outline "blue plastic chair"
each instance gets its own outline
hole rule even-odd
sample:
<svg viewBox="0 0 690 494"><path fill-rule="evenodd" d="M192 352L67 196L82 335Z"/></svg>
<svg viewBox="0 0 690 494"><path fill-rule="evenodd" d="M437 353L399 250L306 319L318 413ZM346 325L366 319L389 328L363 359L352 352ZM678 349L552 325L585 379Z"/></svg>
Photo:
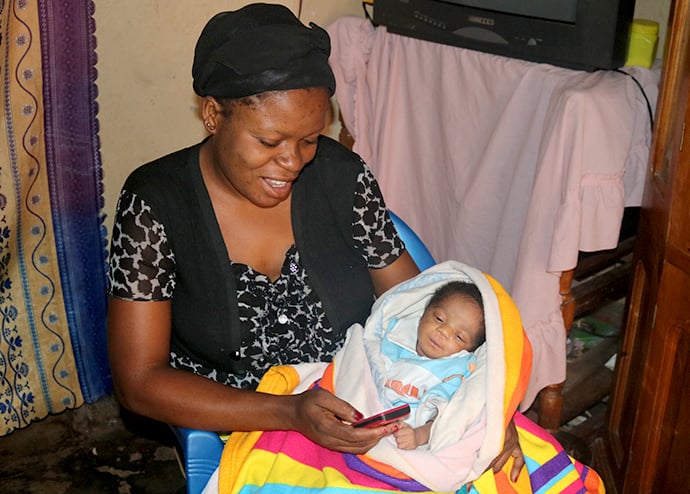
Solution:
<svg viewBox="0 0 690 494"><path fill-rule="evenodd" d="M181 447L183 456L182 461L186 479L186 494L200 494L219 465L224 444L219 435L215 432L172 426L171 427Z"/></svg>
<svg viewBox="0 0 690 494"><path fill-rule="evenodd" d="M183 456L183 464L186 477L187 494L200 494L219 464L224 445L217 433L213 432L172 426L172 429L180 444ZM420 238L400 217L389 211L389 213L399 235L405 244L408 251L420 270L424 270L436 264L435 260Z"/></svg>
<svg viewBox="0 0 690 494"><path fill-rule="evenodd" d="M410 226L394 213L389 211L390 216L400 237L405 244L407 250L418 267L422 271L436 264L436 262L426 246L416 233L412 230Z"/></svg>

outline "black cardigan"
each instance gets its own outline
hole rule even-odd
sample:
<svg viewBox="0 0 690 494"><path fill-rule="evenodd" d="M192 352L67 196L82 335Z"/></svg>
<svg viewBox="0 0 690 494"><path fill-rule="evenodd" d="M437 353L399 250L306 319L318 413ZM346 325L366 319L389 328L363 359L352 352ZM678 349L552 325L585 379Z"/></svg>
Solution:
<svg viewBox="0 0 690 494"><path fill-rule="evenodd" d="M124 185L125 189L138 195L151 207L153 215L163 224L176 261L176 286L172 301L172 318L173 322L171 350L205 366L234 373L245 369L239 356L240 336L235 280L222 236L200 170L198 158L200 143L144 165L133 172ZM365 258L354 247L352 235L353 203L357 177L362 170L363 164L358 156L327 137L320 137L315 159L303 169L293 188L291 210L295 242L314 290L318 295L334 331L343 335L349 326L355 322L364 323L375 297Z"/></svg>

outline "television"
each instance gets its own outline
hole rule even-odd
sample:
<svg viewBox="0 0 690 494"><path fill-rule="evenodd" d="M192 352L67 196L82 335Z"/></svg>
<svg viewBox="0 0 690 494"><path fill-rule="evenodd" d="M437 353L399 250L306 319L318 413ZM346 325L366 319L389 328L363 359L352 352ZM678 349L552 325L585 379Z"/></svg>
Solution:
<svg viewBox="0 0 690 494"><path fill-rule="evenodd" d="M622 66L625 62L635 4L635 0L374 0L373 23L386 27L389 32L490 53L537 62L542 62L574 69L591 71L600 69L611 70Z"/></svg>

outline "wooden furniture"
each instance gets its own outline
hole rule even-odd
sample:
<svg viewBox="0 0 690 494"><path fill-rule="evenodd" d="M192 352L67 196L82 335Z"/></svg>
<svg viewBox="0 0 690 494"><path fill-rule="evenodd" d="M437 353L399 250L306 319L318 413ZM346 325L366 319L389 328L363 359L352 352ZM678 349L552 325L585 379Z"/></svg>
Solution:
<svg viewBox="0 0 690 494"><path fill-rule="evenodd" d="M559 284L561 299L561 308L565 328L568 335L575 319L626 295L628 290L632 274L632 254L636 237L639 208L628 208L625 213L618 246L614 249L591 253L580 253L576 267L561 274ZM566 382L546 386L539 393L536 406L537 422L546 429L555 433L560 426L586 410L609 393L610 389L607 382L593 384L586 396L580 397L577 404L564 413L564 391ZM588 362L582 363L581 367L601 366L614 353L611 348L607 347L600 350L598 356L591 357ZM589 375L595 374L595 369L588 369Z"/></svg>
<svg viewBox="0 0 690 494"><path fill-rule="evenodd" d="M690 0L674 0L671 6L669 26L669 43L664 62L647 186L644 197L634 258L634 280L629 296L628 318L616 368L616 378L610 407L607 431L594 442L595 466L606 482L608 493L690 493L690 470L687 465L690 437L690 151L687 125L690 120Z"/></svg>

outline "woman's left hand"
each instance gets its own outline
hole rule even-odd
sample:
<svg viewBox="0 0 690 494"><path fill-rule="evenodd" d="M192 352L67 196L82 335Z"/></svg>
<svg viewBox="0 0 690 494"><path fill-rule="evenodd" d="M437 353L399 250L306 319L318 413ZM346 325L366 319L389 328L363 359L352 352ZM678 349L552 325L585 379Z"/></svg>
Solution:
<svg viewBox="0 0 690 494"><path fill-rule="evenodd" d="M511 469L510 478L512 482L516 482L521 470L525 464L525 459L518 440L518 433L514 422L512 418L506 430L504 445L502 452L493 460L490 466L495 473L499 472L511 457L515 458Z"/></svg>

